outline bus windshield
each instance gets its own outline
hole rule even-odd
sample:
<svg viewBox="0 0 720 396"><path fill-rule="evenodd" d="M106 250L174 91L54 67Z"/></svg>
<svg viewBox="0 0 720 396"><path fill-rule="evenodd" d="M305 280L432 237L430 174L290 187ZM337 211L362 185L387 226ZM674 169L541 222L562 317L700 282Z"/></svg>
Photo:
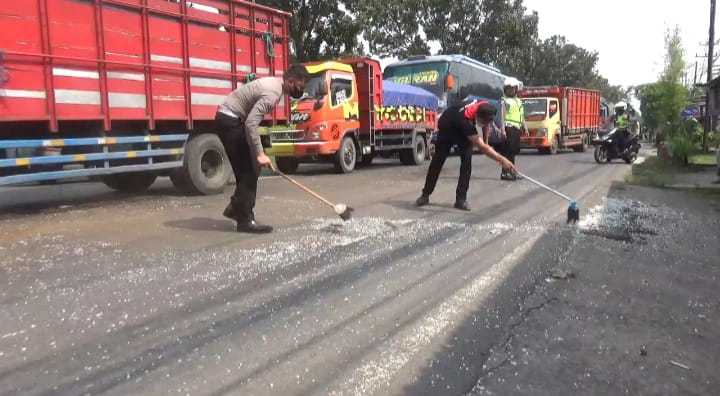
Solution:
<svg viewBox="0 0 720 396"><path fill-rule="evenodd" d="M421 63L406 65L390 66L385 69L383 78L397 83L412 85L419 87L431 92L439 97L443 96L445 89L445 80L449 67L447 62L432 62L428 63Z"/></svg>

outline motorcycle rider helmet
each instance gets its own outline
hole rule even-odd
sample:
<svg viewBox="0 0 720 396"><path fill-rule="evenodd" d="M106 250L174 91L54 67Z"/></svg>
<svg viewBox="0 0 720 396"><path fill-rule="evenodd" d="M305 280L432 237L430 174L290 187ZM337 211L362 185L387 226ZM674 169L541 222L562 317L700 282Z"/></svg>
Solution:
<svg viewBox="0 0 720 396"><path fill-rule="evenodd" d="M621 101L621 102L616 103L614 107L616 109L620 109L625 110L627 109L627 105L626 103Z"/></svg>

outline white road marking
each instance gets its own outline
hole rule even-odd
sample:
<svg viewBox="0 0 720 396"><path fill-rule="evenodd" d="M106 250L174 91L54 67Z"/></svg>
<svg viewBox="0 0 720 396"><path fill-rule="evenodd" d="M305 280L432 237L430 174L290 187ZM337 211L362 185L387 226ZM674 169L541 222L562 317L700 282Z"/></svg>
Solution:
<svg viewBox="0 0 720 396"><path fill-rule="evenodd" d="M428 346L432 341L460 323L464 319L462 313L479 301L487 298L506 277L515 265L533 246L545 233L541 232L533 235L509 254L470 284L457 292L426 316L418 321L416 325L409 328L385 346L377 359L368 361L356 370L348 380L337 390L332 391L331 395L360 395L373 394L381 387L385 386L411 359L415 355Z"/></svg>

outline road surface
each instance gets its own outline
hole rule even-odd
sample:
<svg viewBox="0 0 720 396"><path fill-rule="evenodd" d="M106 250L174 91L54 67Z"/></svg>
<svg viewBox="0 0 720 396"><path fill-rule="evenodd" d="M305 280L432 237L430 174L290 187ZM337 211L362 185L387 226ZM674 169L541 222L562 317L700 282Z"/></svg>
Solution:
<svg viewBox="0 0 720 396"><path fill-rule="evenodd" d="M257 218L277 227L272 235L255 236L234 233L234 224L220 216L229 196L185 197L175 194L167 180L159 180L147 194L132 196L112 192L99 184L85 183L0 189L0 394L57 395L94 394L125 395L189 394L194 395L254 395L463 394L470 392L483 374L482 368L523 300L544 277L546 269L567 258L564 253L573 240L574 230L564 224L567 203L527 182L501 182L497 166L482 155L475 155L469 202L473 209L469 214L452 208L459 165L457 157L449 158L430 207L414 208L428 166L405 167L388 160L347 175L334 175L327 166L302 167L298 179L335 200L355 207L355 220L344 224L332 211L282 179L270 177L261 180ZM604 198L629 168L623 163L596 165L590 153L563 152L556 156L520 155L519 166L525 171L581 200L581 215Z"/></svg>

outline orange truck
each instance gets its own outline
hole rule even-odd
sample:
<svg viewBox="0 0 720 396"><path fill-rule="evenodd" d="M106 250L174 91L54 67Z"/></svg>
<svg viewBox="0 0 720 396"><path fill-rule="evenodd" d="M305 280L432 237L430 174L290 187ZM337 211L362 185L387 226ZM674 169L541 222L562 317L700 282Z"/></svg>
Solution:
<svg viewBox="0 0 720 396"><path fill-rule="evenodd" d="M407 165L419 165L425 160L428 140L437 123L438 98L428 91L412 86L383 80L381 67L378 61L367 58L355 58L335 61L316 62L305 64L312 77L306 85L304 96L291 104L291 128L287 130L270 130L272 148L267 151L274 156L279 170L286 173L294 173L300 164L318 162L332 163L337 174L353 172L357 164L369 165L376 156L389 158L397 154L401 163Z"/></svg>
<svg viewBox="0 0 720 396"><path fill-rule="evenodd" d="M521 148L537 148L541 153L556 154L560 148L571 148L577 152L586 152L592 136L602 128L601 109L601 92L594 90L570 87L544 87L527 87L519 91L519 97L522 99L526 123L530 137L521 137Z"/></svg>

